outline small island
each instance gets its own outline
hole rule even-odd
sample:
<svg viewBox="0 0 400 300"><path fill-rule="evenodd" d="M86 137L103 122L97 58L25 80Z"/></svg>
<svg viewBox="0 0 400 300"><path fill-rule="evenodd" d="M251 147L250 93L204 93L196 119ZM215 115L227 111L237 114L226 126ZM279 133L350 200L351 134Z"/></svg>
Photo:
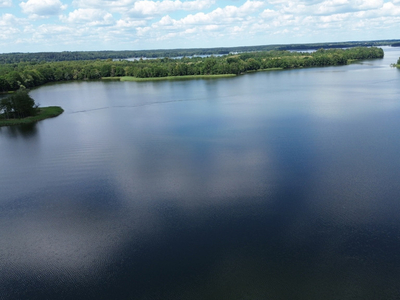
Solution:
<svg viewBox="0 0 400 300"><path fill-rule="evenodd" d="M57 106L43 107L38 107L34 100L29 96L28 91L24 89L20 89L8 97L4 98L0 101L0 126L8 126L25 124L32 123L49 118L55 117L59 115L63 112L62 108Z"/></svg>

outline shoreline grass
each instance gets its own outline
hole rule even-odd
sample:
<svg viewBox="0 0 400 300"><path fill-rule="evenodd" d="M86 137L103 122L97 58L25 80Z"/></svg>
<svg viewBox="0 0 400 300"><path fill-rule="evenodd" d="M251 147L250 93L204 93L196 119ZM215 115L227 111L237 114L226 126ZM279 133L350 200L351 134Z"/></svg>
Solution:
<svg viewBox="0 0 400 300"><path fill-rule="evenodd" d="M46 119L55 117L63 113L64 110L60 107L56 106L51 106L47 107L43 107L39 108L39 110L38 115L20 119L3 119L1 114L0 117L0 127L3 126L7 126L20 125L25 124L32 123Z"/></svg>
<svg viewBox="0 0 400 300"><path fill-rule="evenodd" d="M110 80L110 81L114 80L118 80L118 81L122 78L120 77L102 77L101 80Z"/></svg>
<svg viewBox="0 0 400 300"><path fill-rule="evenodd" d="M284 70L284 68L278 67L274 68L269 68L256 70L259 72L271 71L275 71Z"/></svg>
<svg viewBox="0 0 400 300"><path fill-rule="evenodd" d="M233 77L238 76L235 74L220 74L216 75L194 75L174 76L158 77L140 78L131 76L111 77L103 77L102 80L111 80L130 81L140 82L147 81L152 81L173 80L180 80L201 79L209 79L222 78Z"/></svg>
<svg viewBox="0 0 400 300"><path fill-rule="evenodd" d="M154 77L142 78L131 76L109 77L102 77L101 80L112 81L112 80L119 81L131 81L140 82L151 81L174 80L180 80L203 79L207 79L224 78L235 77L239 75L233 74L215 74L213 75L188 75L176 76ZM257 72L274 71L284 70L285 69L279 67L277 68L273 68L261 69L252 71L248 71L242 74Z"/></svg>

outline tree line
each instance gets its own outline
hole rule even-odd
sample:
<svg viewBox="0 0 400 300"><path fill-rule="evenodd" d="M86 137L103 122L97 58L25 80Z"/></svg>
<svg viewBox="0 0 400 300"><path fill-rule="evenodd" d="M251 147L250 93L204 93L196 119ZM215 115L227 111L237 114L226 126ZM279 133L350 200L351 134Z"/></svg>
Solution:
<svg viewBox="0 0 400 300"><path fill-rule="evenodd" d="M322 48L326 49L339 48L364 47L395 46L400 46L400 40L377 40L373 41L357 41L326 43L311 43L305 44L267 45L231 47L209 48L175 49L143 50L137 51L75 51L53 52L23 53L6 53L0 54L0 64L5 64L25 62L46 62L65 61L88 60L124 59L138 57L153 58L193 56L211 55L215 54L227 55L231 53L258 52L276 50L316 50Z"/></svg>
<svg viewBox="0 0 400 300"><path fill-rule="evenodd" d="M174 76L193 75L238 74L253 71L275 68L288 69L293 68L327 66L344 65L353 60L382 58L384 54L382 48L372 47L356 47L348 49L320 49L312 53L277 50L241 53L221 56L199 57L183 57L179 59L163 58L130 61L107 59L103 60L63 61L47 62L43 61L39 62L35 61L4 64L0 64L0 92L15 91L21 88L33 88L51 82L78 80L91 80L106 77L112 77L131 76L141 78Z"/></svg>

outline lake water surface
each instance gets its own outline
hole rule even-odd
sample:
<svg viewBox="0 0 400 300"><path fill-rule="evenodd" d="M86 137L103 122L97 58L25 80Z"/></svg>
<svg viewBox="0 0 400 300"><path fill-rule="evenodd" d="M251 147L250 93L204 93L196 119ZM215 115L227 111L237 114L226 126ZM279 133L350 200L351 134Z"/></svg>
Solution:
<svg viewBox="0 0 400 300"><path fill-rule="evenodd" d="M0 128L0 299L272 299L400 299L400 71L389 66L400 57L400 49L385 47L385 58L344 66L254 73L226 79L146 82L75 82L44 86L30 92L31 96L43 106L58 105L66 110L61 116L29 126Z"/></svg>

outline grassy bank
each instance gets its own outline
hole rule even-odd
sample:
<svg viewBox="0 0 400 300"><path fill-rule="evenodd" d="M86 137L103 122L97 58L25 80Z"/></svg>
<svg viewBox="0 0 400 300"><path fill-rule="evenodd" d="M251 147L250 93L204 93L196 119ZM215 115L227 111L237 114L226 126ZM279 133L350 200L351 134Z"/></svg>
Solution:
<svg viewBox="0 0 400 300"><path fill-rule="evenodd" d="M39 111L37 115L21 119L6 119L2 118L5 116L1 115L0 116L0 126L5 126L18 125L36 122L42 120L49 118L55 117L59 115L64 111L61 107L55 106L51 106L49 107L45 107L39 108Z"/></svg>
<svg viewBox="0 0 400 300"><path fill-rule="evenodd" d="M111 80L130 81L137 81L135 82L150 81L171 80L193 79L210 79L219 78L230 77L234 77L237 75L233 74L221 74L217 75L196 75L174 76L158 77L140 78L131 76L113 77L105 77L101 79L106 80Z"/></svg>
<svg viewBox="0 0 400 300"><path fill-rule="evenodd" d="M111 80L109 81L115 80L119 81L121 78L122 77L103 77L100 79L105 80Z"/></svg>
<svg viewBox="0 0 400 300"><path fill-rule="evenodd" d="M265 68L267 69L262 69L256 71L262 72L267 71L272 71L285 70L282 68Z"/></svg>
<svg viewBox="0 0 400 300"><path fill-rule="evenodd" d="M111 80L126 81L133 81L137 82L152 81L173 80L195 79L210 79L221 78L234 77L238 75L234 74L219 74L217 75L192 75L176 76L156 77L142 78L130 76L112 77L102 77L102 80L108 80L113 81ZM261 69L252 72L261 71L270 71L283 70L283 68L269 68L265 69ZM249 71L245 73L251 73Z"/></svg>

